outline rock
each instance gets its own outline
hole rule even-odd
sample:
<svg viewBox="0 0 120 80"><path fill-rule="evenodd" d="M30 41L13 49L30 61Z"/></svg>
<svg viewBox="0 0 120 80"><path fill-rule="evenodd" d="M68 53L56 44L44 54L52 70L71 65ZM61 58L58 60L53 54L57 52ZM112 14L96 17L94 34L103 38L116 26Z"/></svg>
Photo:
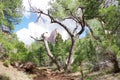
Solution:
<svg viewBox="0 0 120 80"><path fill-rule="evenodd" d="M34 63L30 62L26 62L26 64L25 62L23 68L24 68L26 72L32 73L35 68L35 67Z"/></svg>
<svg viewBox="0 0 120 80"><path fill-rule="evenodd" d="M29 73L33 73L33 72L35 68L35 66L33 62L27 62L23 63L19 61L16 62L10 64L12 65L12 66L16 68L20 71L29 72Z"/></svg>

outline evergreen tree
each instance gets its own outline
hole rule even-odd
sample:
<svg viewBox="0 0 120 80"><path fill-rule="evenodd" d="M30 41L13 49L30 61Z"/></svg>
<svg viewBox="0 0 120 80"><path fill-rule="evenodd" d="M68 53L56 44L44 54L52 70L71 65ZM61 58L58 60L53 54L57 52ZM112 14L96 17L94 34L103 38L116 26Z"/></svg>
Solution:
<svg viewBox="0 0 120 80"><path fill-rule="evenodd" d="M14 25L20 23L22 15L21 13L22 7L22 0L0 0L0 25L4 25L8 27L12 30L14 29Z"/></svg>

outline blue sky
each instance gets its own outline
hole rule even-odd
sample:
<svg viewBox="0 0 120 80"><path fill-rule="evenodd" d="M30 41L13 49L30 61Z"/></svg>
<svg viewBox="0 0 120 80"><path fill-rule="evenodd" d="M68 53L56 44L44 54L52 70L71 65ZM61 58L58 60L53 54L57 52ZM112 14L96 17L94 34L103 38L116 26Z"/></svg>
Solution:
<svg viewBox="0 0 120 80"><path fill-rule="evenodd" d="M15 24L15 28L14 32L16 32L23 28L27 28L29 23L31 22L35 22L37 18L36 14L33 13L28 17L23 16L22 18L22 22L16 25Z"/></svg>

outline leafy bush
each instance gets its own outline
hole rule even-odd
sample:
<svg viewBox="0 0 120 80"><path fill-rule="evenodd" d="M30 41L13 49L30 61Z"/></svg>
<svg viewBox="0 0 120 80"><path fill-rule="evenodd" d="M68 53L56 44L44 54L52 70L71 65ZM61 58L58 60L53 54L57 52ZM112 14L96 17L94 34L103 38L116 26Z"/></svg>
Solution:
<svg viewBox="0 0 120 80"><path fill-rule="evenodd" d="M9 67L10 63L8 60L5 60L3 64L4 66Z"/></svg>

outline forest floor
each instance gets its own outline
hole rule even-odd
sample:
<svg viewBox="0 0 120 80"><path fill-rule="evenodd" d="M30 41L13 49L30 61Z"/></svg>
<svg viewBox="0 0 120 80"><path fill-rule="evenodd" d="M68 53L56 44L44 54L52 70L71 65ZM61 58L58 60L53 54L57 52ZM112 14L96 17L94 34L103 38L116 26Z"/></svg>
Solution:
<svg viewBox="0 0 120 80"><path fill-rule="evenodd" d="M37 69L34 74L29 74L22 71L18 71L17 69L12 67L12 66L7 67L3 66L3 62L0 61L0 80L81 80L80 78L80 74L79 72L75 73L66 73L62 72L54 71L50 69L44 68ZM85 75L84 79L85 78L84 80L120 80L120 73L114 74L107 73L109 74L98 72L92 72L94 73L90 73L86 75Z"/></svg>
<svg viewBox="0 0 120 80"><path fill-rule="evenodd" d="M79 79L80 73L79 72L77 73L68 73L56 71L50 70L52 69L48 69L44 67L42 68L40 68L38 72L35 74L37 74L34 78L33 80L81 80Z"/></svg>
<svg viewBox="0 0 120 80"><path fill-rule="evenodd" d="M62 72L54 71L51 70L44 67L44 68L37 69L34 73L31 74L23 72L24 71L20 71L13 67L9 65L9 67L6 67L4 66L2 61L0 61L0 80L75 80L75 77L70 75L68 75Z"/></svg>

